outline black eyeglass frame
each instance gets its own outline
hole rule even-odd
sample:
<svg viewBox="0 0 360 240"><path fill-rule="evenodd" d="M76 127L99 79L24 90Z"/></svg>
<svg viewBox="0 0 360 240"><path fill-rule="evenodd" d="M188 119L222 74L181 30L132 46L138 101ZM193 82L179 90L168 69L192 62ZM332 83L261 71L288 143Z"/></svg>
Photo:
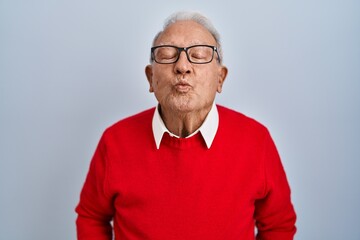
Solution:
<svg viewBox="0 0 360 240"><path fill-rule="evenodd" d="M179 60L181 52L184 51L186 55L189 62L195 64L207 64L211 62L214 58L214 53L215 51L219 59L217 59L220 64L221 61L220 56L218 52L218 48L214 46L210 45L194 45L187 47L185 47L183 48L172 45L158 45L160 46L155 46L151 48L151 60L154 61L159 64L171 64L175 63ZM190 49L194 47L208 47L212 49L213 50L211 59L209 61L205 62L195 62L190 59L188 52L189 48ZM178 50L177 58L173 61L168 63L166 63L159 62L155 59L154 52L157 48L161 48L162 47L172 47Z"/></svg>

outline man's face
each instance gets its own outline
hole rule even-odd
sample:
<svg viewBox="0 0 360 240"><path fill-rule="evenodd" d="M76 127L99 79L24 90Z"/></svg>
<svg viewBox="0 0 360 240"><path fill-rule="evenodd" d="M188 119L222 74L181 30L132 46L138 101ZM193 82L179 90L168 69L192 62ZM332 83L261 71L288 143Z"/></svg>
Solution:
<svg viewBox="0 0 360 240"><path fill-rule="evenodd" d="M172 64L162 64L154 63L146 67L146 73L150 86L150 92L154 93L163 110L174 112L184 113L200 111L209 111L215 98L216 92L220 93L222 89L222 85L227 73L227 69L219 64L217 60L217 55L215 52L213 61L206 64L194 64L189 62L184 51L182 51L177 62ZM199 24L192 21L178 21L167 28L156 41L155 45L173 45L179 47L188 47L194 45L200 44L216 46L216 42L211 33Z"/></svg>

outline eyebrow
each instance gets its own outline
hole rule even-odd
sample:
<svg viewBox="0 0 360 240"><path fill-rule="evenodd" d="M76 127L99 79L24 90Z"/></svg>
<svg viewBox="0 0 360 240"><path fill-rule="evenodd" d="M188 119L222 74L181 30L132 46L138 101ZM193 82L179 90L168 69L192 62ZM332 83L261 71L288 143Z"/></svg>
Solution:
<svg viewBox="0 0 360 240"><path fill-rule="evenodd" d="M170 42L161 42L155 45L155 46L170 45L181 47L187 47L195 45L212 45L216 46L216 44L211 44L203 42L198 41L190 42L190 44L186 46L179 46L173 42L172 41Z"/></svg>

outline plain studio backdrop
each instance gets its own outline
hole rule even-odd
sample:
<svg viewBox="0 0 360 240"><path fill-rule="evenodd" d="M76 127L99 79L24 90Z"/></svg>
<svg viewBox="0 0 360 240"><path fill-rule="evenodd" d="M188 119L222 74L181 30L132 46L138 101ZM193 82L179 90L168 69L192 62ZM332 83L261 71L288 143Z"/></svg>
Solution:
<svg viewBox="0 0 360 240"><path fill-rule="evenodd" d="M153 36L161 29L164 19L176 10L197 10L208 16L221 33L224 52L224 62L230 69L222 94L217 96L217 103L230 107L256 119L268 127L277 145L292 188L292 198L298 215L296 240L360 240L360 234L360 60L360 2L355 0L255 1L174 1L156 0L152 1L40 0L0 0L0 240L60 240L76 238L74 210L95 148L104 129L118 120L156 105L155 97L149 93L144 68L148 61Z"/></svg>

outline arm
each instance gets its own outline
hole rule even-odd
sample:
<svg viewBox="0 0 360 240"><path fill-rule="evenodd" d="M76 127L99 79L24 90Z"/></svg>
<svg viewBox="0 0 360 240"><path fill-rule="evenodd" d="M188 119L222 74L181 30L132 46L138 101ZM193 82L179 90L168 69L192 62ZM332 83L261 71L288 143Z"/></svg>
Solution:
<svg viewBox="0 0 360 240"><path fill-rule="evenodd" d="M106 153L105 145L103 139L101 139L99 144L92 159L87 177L80 195L80 201L76 209L78 216L76 221L77 231L77 236L79 240L88 240L92 239L101 240L112 240L112 230L111 221L114 214L114 210L112 198L108 193L108 184L106 176L107 160L105 153Z"/></svg>
<svg viewBox="0 0 360 240"><path fill-rule="evenodd" d="M265 189L263 197L255 202L255 219L258 232L256 239L259 240L292 240L295 234L296 230L295 224L296 216L290 197L290 188L288 184L285 172L282 165L276 148L269 134L268 134L265 141L264 156L263 160L264 164L265 180Z"/></svg>

